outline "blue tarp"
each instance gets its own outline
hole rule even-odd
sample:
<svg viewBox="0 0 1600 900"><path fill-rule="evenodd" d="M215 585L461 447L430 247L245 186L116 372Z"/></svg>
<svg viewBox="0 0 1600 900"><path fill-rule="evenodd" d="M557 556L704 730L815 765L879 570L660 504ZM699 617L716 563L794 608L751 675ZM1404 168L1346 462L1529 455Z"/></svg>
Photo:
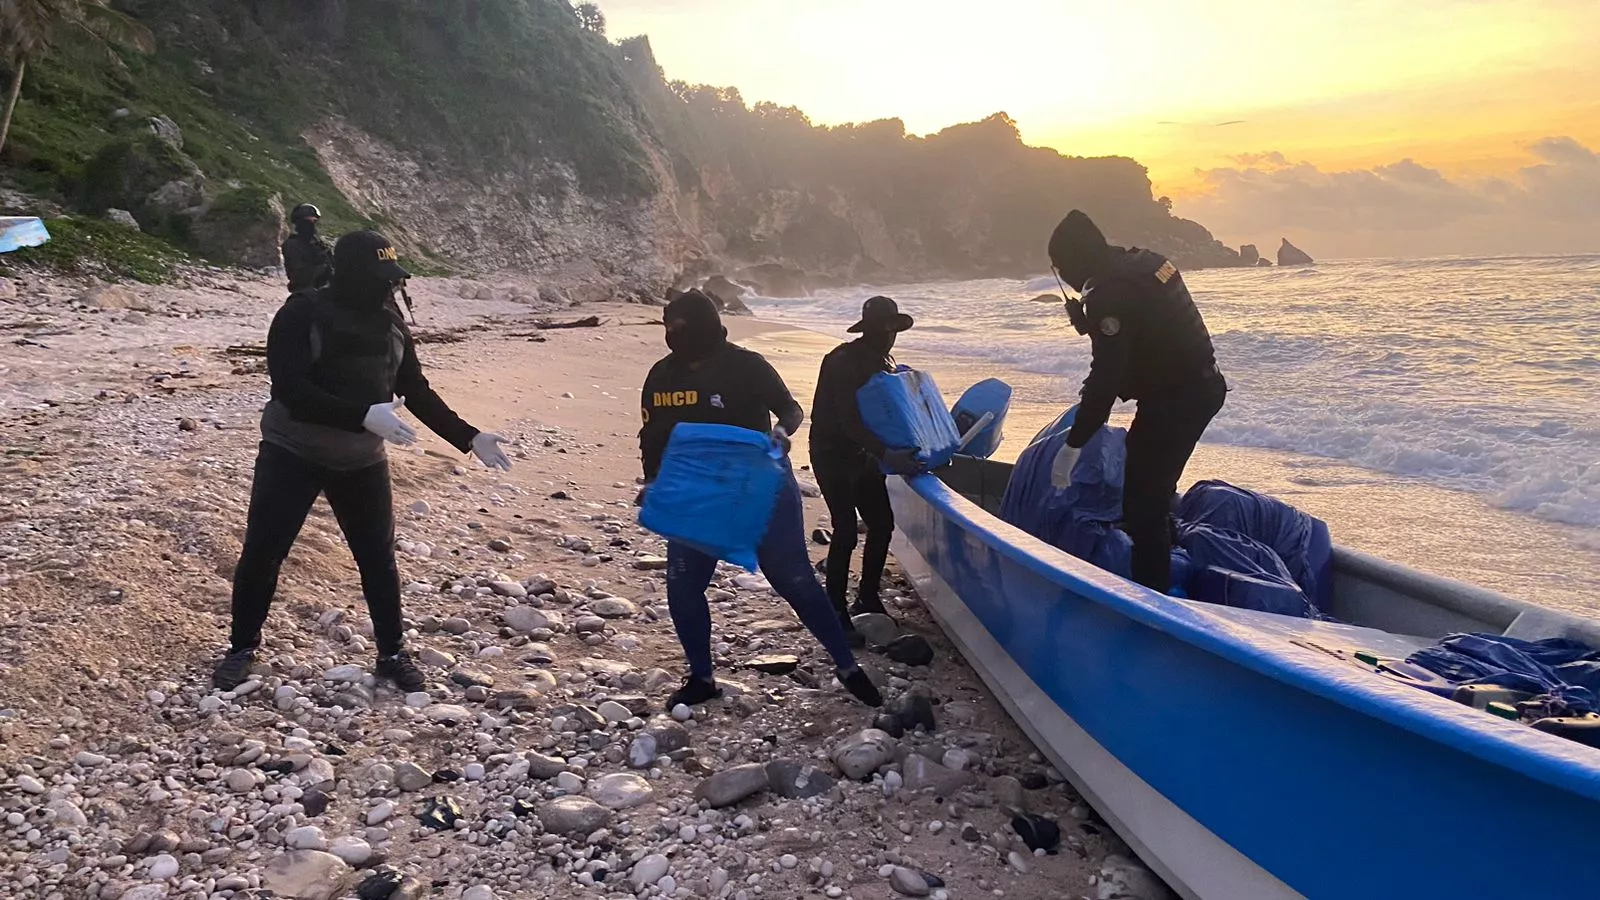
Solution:
<svg viewBox="0 0 1600 900"><path fill-rule="evenodd" d="M873 376L856 392L857 403L864 424L890 449L915 449L924 471L947 464L956 451L960 438L953 419L938 388L928 373L900 366L893 373L883 372Z"/></svg>
<svg viewBox="0 0 1600 900"><path fill-rule="evenodd" d="M43 221L35 217L0 217L0 253L11 252L21 248L39 246L51 240Z"/></svg>
<svg viewBox="0 0 1600 900"><path fill-rule="evenodd" d="M648 490L638 518L642 526L662 536L754 572L758 567L757 550L765 535L785 474L783 461L774 457L769 436L748 429L716 424L680 423L673 428L657 477Z"/></svg>
<svg viewBox="0 0 1600 900"><path fill-rule="evenodd" d="M1197 483L1176 507L1177 540L1172 559L1173 594L1231 606L1315 619L1330 589L1331 541L1325 524L1277 500L1217 481ZM1120 528L1126 430L1103 426L1084 447L1066 489L1050 483L1050 469L1075 415L1075 407L1046 427L1020 455L1002 502L1002 519L1071 554L1126 578L1130 573L1131 541Z"/></svg>
<svg viewBox="0 0 1600 900"><path fill-rule="evenodd" d="M1496 686L1536 695L1546 695L1562 700L1574 715L1597 711L1596 696L1600 694L1600 652L1578 641L1562 638L1528 641L1500 635L1478 634L1455 634L1413 654L1405 660L1459 684Z"/></svg>

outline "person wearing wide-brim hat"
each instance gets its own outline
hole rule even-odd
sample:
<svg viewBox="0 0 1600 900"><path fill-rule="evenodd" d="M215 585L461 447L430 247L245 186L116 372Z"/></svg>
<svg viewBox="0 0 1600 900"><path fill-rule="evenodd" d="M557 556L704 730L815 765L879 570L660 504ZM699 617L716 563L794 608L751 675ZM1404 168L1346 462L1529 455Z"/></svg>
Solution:
<svg viewBox="0 0 1600 900"><path fill-rule="evenodd" d="M813 406L810 440L811 462L832 521L833 533L826 564L826 588L838 615L847 620L851 613L885 612L879 592L894 522L880 461L896 473L916 472L915 449L888 449L862 421L855 394L873 375L895 369L891 353L898 334L914 327L913 317L900 311L894 299L876 295L864 302L861 318L846 330L861 337L833 349L821 363ZM867 529L859 587L855 604L847 605L851 559L857 542L858 512Z"/></svg>

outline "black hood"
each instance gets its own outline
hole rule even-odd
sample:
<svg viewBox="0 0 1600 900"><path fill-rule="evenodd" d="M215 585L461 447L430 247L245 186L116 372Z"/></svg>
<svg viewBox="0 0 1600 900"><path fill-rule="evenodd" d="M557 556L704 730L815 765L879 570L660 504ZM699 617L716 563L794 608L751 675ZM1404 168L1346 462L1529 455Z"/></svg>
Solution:
<svg viewBox="0 0 1600 900"><path fill-rule="evenodd" d="M1104 235L1086 214L1078 210L1072 210L1058 225L1052 234L1048 246L1048 253L1052 264L1062 279L1075 290L1081 292L1088 279L1103 271L1110 261L1112 252Z"/></svg>
<svg viewBox="0 0 1600 900"><path fill-rule="evenodd" d="M668 304L664 311L663 320L666 326L666 342L674 356L690 361L706 358L721 348L726 341L727 330L721 323L716 303L698 289L679 295Z"/></svg>

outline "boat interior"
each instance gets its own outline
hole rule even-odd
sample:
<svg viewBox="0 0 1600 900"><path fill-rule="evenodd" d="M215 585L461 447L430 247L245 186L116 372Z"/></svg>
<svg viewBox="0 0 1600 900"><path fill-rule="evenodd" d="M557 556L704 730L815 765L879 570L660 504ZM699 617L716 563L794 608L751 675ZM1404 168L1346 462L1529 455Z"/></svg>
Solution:
<svg viewBox="0 0 1600 900"><path fill-rule="evenodd" d="M1325 612L1337 622L1316 622L1287 616L1174 599L1202 606L1212 614L1256 631L1275 633L1287 639L1342 656L1360 650L1399 659L1452 633L1494 634L1530 640L1565 636L1600 648L1600 622L1525 603L1486 589L1434 575L1335 545L1333 555L1333 601ZM953 490L997 518L1012 471L1012 463L958 456L933 474Z"/></svg>

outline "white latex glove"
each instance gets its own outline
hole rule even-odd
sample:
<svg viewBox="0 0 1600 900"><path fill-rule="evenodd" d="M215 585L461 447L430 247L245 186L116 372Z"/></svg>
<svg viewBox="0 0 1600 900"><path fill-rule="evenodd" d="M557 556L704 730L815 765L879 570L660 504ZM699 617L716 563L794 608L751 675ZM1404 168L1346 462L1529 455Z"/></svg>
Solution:
<svg viewBox="0 0 1600 900"><path fill-rule="evenodd" d="M786 429L780 424L773 427L770 433L770 437L774 443L780 447L784 455L788 455L791 449L792 443L790 436Z"/></svg>
<svg viewBox="0 0 1600 900"><path fill-rule="evenodd" d="M368 431L381 437L386 441L399 445L410 445L416 441L416 432L398 416L399 412L404 408L406 398L402 397L393 402L376 404L369 408L363 421L363 427Z"/></svg>
<svg viewBox="0 0 1600 900"><path fill-rule="evenodd" d="M1063 445L1053 460L1050 478L1052 485L1057 488L1067 488L1071 483L1072 471L1080 455L1080 449Z"/></svg>
<svg viewBox="0 0 1600 900"><path fill-rule="evenodd" d="M486 467L507 471L512 467L510 461L499 445L506 441L503 437L494 433L479 432L473 439L471 443L471 451Z"/></svg>

